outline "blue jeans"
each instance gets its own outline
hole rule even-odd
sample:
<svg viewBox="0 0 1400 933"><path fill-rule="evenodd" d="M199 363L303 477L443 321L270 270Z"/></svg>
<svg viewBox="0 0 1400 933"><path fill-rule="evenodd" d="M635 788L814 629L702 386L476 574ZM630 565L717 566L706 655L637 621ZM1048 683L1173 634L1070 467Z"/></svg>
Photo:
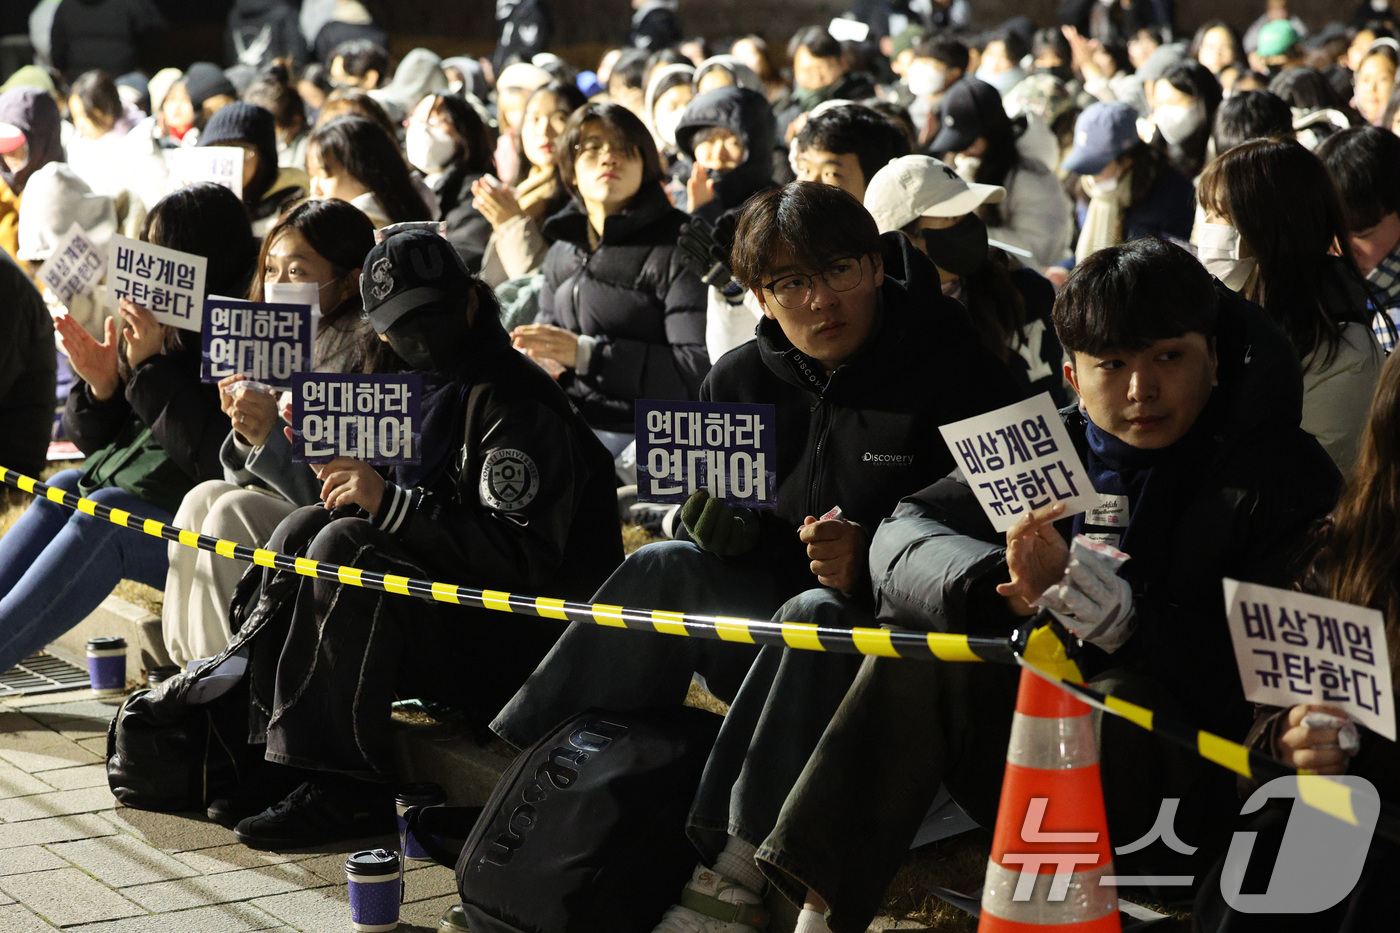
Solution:
<svg viewBox="0 0 1400 933"><path fill-rule="evenodd" d="M37 498L0 541L0 670L6 670L78 624L101 603L121 579L131 579L158 588L163 587L168 566L166 541ZM142 517L169 522L172 516L118 488L103 488L88 497L108 507L124 509ZM81 470L62 471L49 480L49 485L75 493Z"/></svg>

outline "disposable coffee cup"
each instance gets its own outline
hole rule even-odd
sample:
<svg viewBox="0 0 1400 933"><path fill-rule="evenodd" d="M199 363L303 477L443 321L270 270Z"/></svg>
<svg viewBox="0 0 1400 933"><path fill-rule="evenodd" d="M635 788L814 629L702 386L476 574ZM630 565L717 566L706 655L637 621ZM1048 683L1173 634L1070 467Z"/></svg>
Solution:
<svg viewBox="0 0 1400 933"><path fill-rule="evenodd" d="M167 680L179 673L181 669L177 666L169 665L167 666L158 666L149 670L147 674L147 682L148 686L154 687Z"/></svg>
<svg viewBox="0 0 1400 933"><path fill-rule="evenodd" d="M86 645L86 652L91 688L97 695L118 695L124 693L126 684L126 640L119 636L91 638Z"/></svg>
<svg viewBox="0 0 1400 933"><path fill-rule="evenodd" d="M398 853L380 849L355 852L345 861L353 929L362 933L388 933L398 928L402 888L401 860Z"/></svg>
<svg viewBox="0 0 1400 933"><path fill-rule="evenodd" d="M441 786L433 783L405 784L399 791L396 797L397 818L402 850L405 858L419 860L433 860L407 829L405 814L411 807L425 808L445 805L446 799L445 792Z"/></svg>

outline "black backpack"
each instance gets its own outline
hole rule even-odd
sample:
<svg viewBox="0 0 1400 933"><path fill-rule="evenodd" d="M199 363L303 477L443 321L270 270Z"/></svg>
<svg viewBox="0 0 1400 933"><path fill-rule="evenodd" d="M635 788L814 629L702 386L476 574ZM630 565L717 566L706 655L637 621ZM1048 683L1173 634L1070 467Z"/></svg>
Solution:
<svg viewBox="0 0 1400 933"><path fill-rule="evenodd" d="M483 808L427 808L408 811L409 830L443 864L454 865L463 907L472 933L649 933L678 897L699 857L685 836L685 821L722 718L696 708L672 707L616 714L595 710L568 719L515 759ZM459 852L448 840L466 838Z"/></svg>

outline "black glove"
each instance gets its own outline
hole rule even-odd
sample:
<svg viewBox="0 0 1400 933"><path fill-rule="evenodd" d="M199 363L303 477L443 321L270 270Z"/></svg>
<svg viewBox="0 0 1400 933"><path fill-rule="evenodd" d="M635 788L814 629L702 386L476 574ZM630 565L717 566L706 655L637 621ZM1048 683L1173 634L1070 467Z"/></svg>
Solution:
<svg viewBox="0 0 1400 933"><path fill-rule="evenodd" d="M702 488L693 493L681 509L681 519L690 536L699 547L720 557L738 557L748 552L757 544L760 534L759 522L753 510L730 506L717 499L712 499L707 490Z"/></svg>
<svg viewBox="0 0 1400 933"><path fill-rule="evenodd" d="M693 217L681 229L678 242L683 260L689 268L697 274L705 284L715 287L729 300L734 301L742 297L743 287L733 279L727 251L716 240L714 228L701 218Z"/></svg>

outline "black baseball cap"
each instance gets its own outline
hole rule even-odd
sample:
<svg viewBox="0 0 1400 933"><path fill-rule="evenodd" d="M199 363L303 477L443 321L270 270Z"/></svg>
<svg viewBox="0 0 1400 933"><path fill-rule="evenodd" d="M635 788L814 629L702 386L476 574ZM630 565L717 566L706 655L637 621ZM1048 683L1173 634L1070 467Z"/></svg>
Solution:
<svg viewBox="0 0 1400 933"><path fill-rule="evenodd" d="M991 130L1010 125L999 91L991 85L975 77L964 77L953 84L944 95L940 108L940 131L929 147L931 154L940 155L950 152L963 152Z"/></svg>
<svg viewBox="0 0 1400 933"><path fill-rule="evenodd" d="M476 283L454 247L438 233L419 229L392 234L374 247L366 257L361 276L361 291L365 313L377 334L384 334L405 314L416 310L450 311L467 300Z"/></svg>

